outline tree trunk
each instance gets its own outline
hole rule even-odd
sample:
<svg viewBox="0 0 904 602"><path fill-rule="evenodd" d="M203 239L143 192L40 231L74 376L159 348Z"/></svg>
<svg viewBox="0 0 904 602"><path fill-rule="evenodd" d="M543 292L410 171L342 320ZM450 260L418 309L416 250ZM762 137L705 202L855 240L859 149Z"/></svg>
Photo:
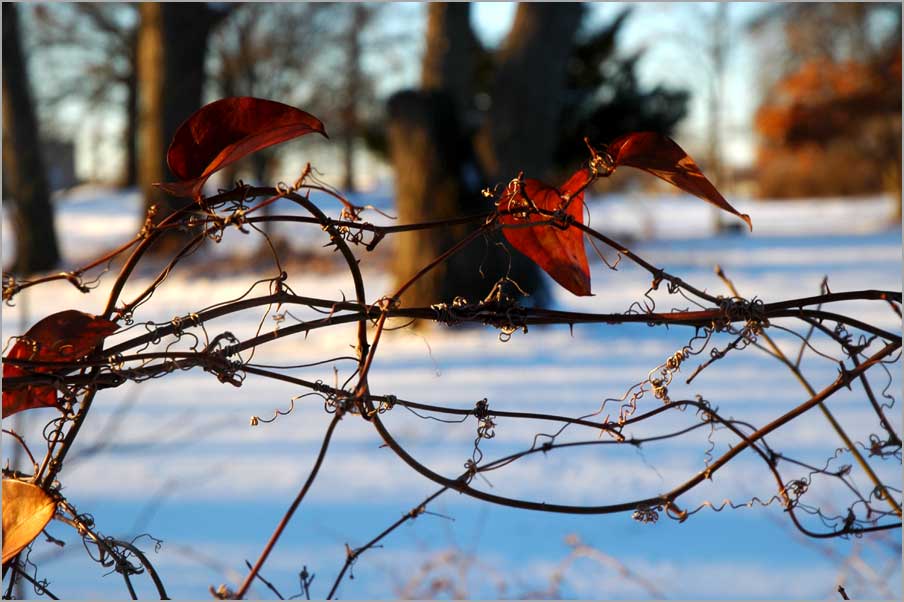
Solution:
<svg viewBox="0 0 904 602"><path fill-rule="evenodd" d="M409 91L401 92L390 98L388 108L389 115L388 138L391 159L395 174L397 207L400 223L407 223L446 219L486 210L486 202L478 195L468 194L463 186L461 172L468 160L468 148L463 142L452 97L444 92ZM484 298L498 276L489 273L481 274L481 259L488 252L484 241L479 240L423 276L405 292L402 301L405 306L422 306L451 301L458 295L473 301ZM405 233L394 237L395 255L393 270L398 287L435 258L473 230L473 224Z"/></svg>
<svg viewBox="0 0 904 602"><path fill-rule="evenodd" d="M52 207L40 147L37 125L20 37L17 7L11 3L2 3L2 41L3 63L2 77L3 157L3 176L4 186L12 196L12 220L15 233L15 258L11 269L20 276L55 268L60 260Z"/></svg>
<svg viewBox="0 0 904 602"><path fill-rule="evenodd" d="M506 183L523 171L526 177L543 178L548 176L555 148L567 62L582 15L581 5L574 3L520 3L511 29L498 53L496 74L491 90L492 104L484 126L478 137L478 155L484 169L494 182Z"/></svg>
<svg viewBox="0 0 904 602"><path fill-rule="evenodd" d="M126 117L125 142L126 156L123 180L124 186L130 187L138 185L138 146L139 142L138 135L139 108L138 103L138 34L137 30L132 33L129 43L130 47L129 60L132 66L126 79L127 96L126 101Z"/></svg>
<svg viewBox="0 0 904 602"><path fill-rule="evenodd" d="M395 174L397 211L402 222L415 222L446 219L488 210L493 206L479 193L485 183L478 172L468 134L463 127L462 118L470 104L473 74L472 62L475 40L470 27L470 6L466 4L431 3L428 7L428 22L421 91L406 91L393 96L389 102L388 143ZM490 235L489 240L477 241L428 273L411 286L403 297L406 306L422 306L451 301L458 295L474 302L484 298L500 274L488 267L500 250L489 241L497 238ZM401 285L420 269L475 229L475 224L411 232L395 238L394 272L397 285Z"/></svg>
<svg viewBox="0 0 904 602"><path fill-rule="evenodd" d="M902 184L902 147L900 142L901 136L901 123L899 119L891 129L888 139L890 150L885 156L890 156L893 160L888 162L885 169L883 187L892 200L891 225L901 224L902 220Z"/></svg>
<svg viewBox="0 0 904 602"><path fill-rule="evenodd" d="M154 183L166 181L169 175L165 161L165 155L167 147L163 116L165 68L164 57L163 4L151 3L140 3L140 21L138 39L139 130L140 149L139 172L139 185L145 200L145 207L156 204L164 217L173 207L171 198L153 186Z"/></svg>
<svg viewBox="0 0 904 602"><path fill-rule="evenodd" d="M555 150L567 62L582 13L580 4L519 4L514 23L498 56L491 108L475 140L477 158L460 124L469 118L477 43L470 28L468 5L431 4L428 9L428 27L421 85L431 93L405 92L390 101L389 145L396 176L398 213L403 221L433 220L474 213L489 208L478 192L485 185L505 184L523 171L527 177L546 178ZM539 270L533 262L510 247L498 232L459 255L449 265L437 267L411 288L404 302L409 305L451 301L458 294L473 301L483 297L500 277L507 276L532 295L532 302L543 305L548 299ZM405 235L396 248L395 275L401 282L468 232L467 226L450 231L434 231Z"/></svg>
<svg viewBox="0 0 904 602"><path fill-rule="evenodd" d="M358 98L361 93L361 31L368 19L368 8L361 4L356 4L349 7L352 12L347 33L346 44L347 57L346 61L345 104L341 112L343 124L343 153L344 173L343 188L348 191L355 191L354 141L359 131L358 108Z"/></svg>
<svg viewBox="0 0 904 602"><path fill-rule="evenodd" d="M202 106L205 78L205 63L207 44L209 34L218 17L205 3L162 3L164 42L164 74L165 98L163 114L167 145L180 124Z"/></svg>
<svg viewBox="0 0 904 602"><path fill-rule="evenodd" d="M477 43L470 25L470 4L434 2L428 5L428 15L426 41L421 77L421 88L425 90L443 90L451 94L454 99L459 117L464 119L472 109L473 101L474 57L476 51Z"/></svg>
<svg viewBox="0 0 904 602"><path fill-rule="evenodd" d="M725 195L729 192L726 188L725 168L723 160L723 147L721 138L722 126L722 108L725 101L725 82L730 23L728 17L729 4L725 3L715 4L713 15L708 17L710 39L708 49L712 66L712 72L708 102L708 135L706 171L708 177L717 189ZM721 210L713 207L712 214L713 230L715 234L734 229L736 222L726 220Z"/></svg>
<svg viewBox="0 0 904 602"><path fill-rule="evenodd" d="M266 149L253 154L247 159L251 164L254 180L257 185L265 186L270 184L269 177L274 156L271 149ZM268 236L274 235L274 226L273 222L266 221L257 226ZM260 214L265 217L273 216L274 208L274 204L270 204L263 207ZM270 245L264 239L261 243L261 248L266 248Z"/></svg>
<svg viewBox="0 0 904 602"><path fill-rule="evenodd" d="M188 200L172 198L152 185L156 182L170 181L174 179L166 164L166 153L169 143L179 125L201 106L205 72L204 65L208 34L219 17L203 3L141 3L138 48L139 96L139 123L141 156L139 166L140 187L145 198L145 206L157 205L158 220L186 204ZM188 236L184 231L163 236L153 251L166 255L181 246Z"/></svg>

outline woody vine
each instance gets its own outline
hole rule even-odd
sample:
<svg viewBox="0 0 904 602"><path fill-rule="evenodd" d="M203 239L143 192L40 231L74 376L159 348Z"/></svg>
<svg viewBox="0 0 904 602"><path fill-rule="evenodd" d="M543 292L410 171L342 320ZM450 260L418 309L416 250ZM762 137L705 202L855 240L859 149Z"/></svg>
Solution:
<svg viewBox="0 0 904 602"><path fill-rule="evenodd" d="M50 520L72 527L96 561L118 573L131 598L137 598L134 579L148 579L162 599L167 597L166 578L153 567L153 553L134 542L106 537L83 508L75 508L63 493L66 460L97 398L120 386L185 370L204 370L227 385L242 386L247 375L284 381L310 393L332 417L307 478L279 520L241 584L210 589L216 598L245 598L316 479L332 439L344 420L365 420L399 460L436 485L436 491L360 547L349 547L342 568L321 594L333 599L354 561L449 490L492 503L531 511L577 514L625 513L641 522L655 522L663 515L683 523L707 508L721 509L734 501L685 505L684 497L748 449L775 481L772 497L760 503L781 505L794 529L811 538L860 536L901 527L901 491L878 477L874 462L901 463L901 439L885 415L894 401L888 391L889 369L900 369L901 335L834 309L833 304L856 299L881 305L901 318L901 291L885 290L822 291L806 298L769 301L743 296L724 273L725 294L712 294L649 262L623 244L584 224L584 190L622 166L644 170L742 219L752 228L752 218L733 209L676 142L658 134L634 133L602 145L588 140L587 163L558 188L520 174L485 194L495 202L493 211L440 221L379 226L363 220L367 212L318 179L308 165L294 184L258 187L242 184L206 197L202 188L213 173L253 152L305 134L326 132L320 121L303 111L267 100L244 97L219 100L194 113L179 129L168 151L168 164L180 181L160 185L165 191L188 200L183 208L165 217L150 211L142 230L119 248L80 268L25 281L4 273L3 300L13 304L21 290L61 279L91 295L93 275L120 260L122 266L96 316L72 310L47 316L13 340L3 359L3 415L49 406L60 412L43 428L43 441L29 441L3 424L5 434L24 450L32 468L3 470L3 568L7 598L18 579L30 583L38 595L56 596L28 557ZM500 337L525 336L532 325L637 324L688 329L689 342L650 370L646 378L615 393L590 416L496 410L484 399L469 407L429 404L370 389L369 378L390 319L432 321L442 325L477 324L500 330ZM352 299L322 299L296 292L273 246L274 274L250 286L245 296L201 308L185 307L179 317L141 333L141 307L189 254L206 245L217 244L231 227L266 237L261 225L278 222L322 230L329 246L339 253L355 285ZM615 504L568 505L498 495L474 478L532 456L572 448L650 445L700 430L731 432L735 444L656 496L638 496L626 490ZM591 277L584 242L648 271L652 284L622 313L579 313L522 305L516 283L503 277L484 300L462 298L415 308L400 303L405 291L424 274L496 230L573 295L590 295ZM723 415L706 399L672 399L668 387L679 373L689 374L687 383L727 354L751 353L763 351L788 368L803 385L799 404L764 424L749 424ZM247 359L254 350L275 341L342 324L356 324L354 373L346 382L332 385L298 378L281 369L260 367ZM438 230L471 223L472 231L392 290L370 296L357 260L388 238L415 230ZM427 415L475 421L475 452L458 474L442 474L422 461L396 437L383 417L403 407ZM805 464L769 446L765 437L813 410L823 414L869 488L861 490L849 472ZM277 327L245 339L212 330L211 321L231 314L305 306L323 311L323 318ZM554 435L537 435L522 452L489 459L479 452L480 441L493 437L497 418L558 425ZM797 335L802 354L830 342L839 373L831 382L812 383L769 334L777 330ZM854 441L824 402L845 388L857 388L876 427L868 442ZM182 248L173 254L147 287L130 300L121 295L154 243L169 231L191 232ZM841 512L829 512L807 502L815 477L842 481L850 493ZM666 413L691 410L697 419L691 426L652 435L639 435L636 427ZM261 211L281 198L297 204L308 215L270 215ZM330 196L343 208L336 218L310 199L312 191ZM654 298L656 293L680 300L687 308L661 311ZM585 432L584 441L559 440L564 430ZM268 419L253 417L252 424L263 428ZM162 352L151 348L164 341Z"/></svg>

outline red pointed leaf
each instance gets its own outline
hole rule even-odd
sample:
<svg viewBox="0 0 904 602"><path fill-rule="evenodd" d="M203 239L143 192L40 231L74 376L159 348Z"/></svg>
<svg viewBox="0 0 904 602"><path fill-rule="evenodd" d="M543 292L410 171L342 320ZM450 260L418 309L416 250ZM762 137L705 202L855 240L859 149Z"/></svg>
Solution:
<svg viewBox="0 0 904 602"><path fill-rule="evenodd" d="M641 169L653 174L683 190L692 194L722 209L739 217L747 223L748 227L752 230L752 223L749 215L740 213L728 203L701 171L690 156L676 143L666 136L651 132L634 133L618 138L608 146L608 151L614 161L615 166L625 165Z"/></svg>
<svg viewBox="0 0 904 602"><path fill-rule="evenodd" d="M563 230L551 224L528 227L524 227L526 219L509 214L499 217L501 224L517 226L503 229L504 236L517 250L525 254L565 288L578 296L591 296L589 266L584 248L583 233L573 226ZM540 210L555 211L571 198L566 211L577 223L583 223L583 189L591 178L590 172L584 169L577 172L559 189L548 186L538 180L526 179L523 183L523 192ZM516 191L503 198L499 208L504 211L516 211L526 205L520 192ZM547 217L533 213L526 218L531 222L547 221Z"/></svg>
<svg viewBox="0 0 904 602"><path fill-rule="evenodd" d="M261 149L313 132L326 136L323 124L315 117L294 107L270 100L251 97L231 97L215 101L201 108L180 125L167 152L167 162L172 172L179 178L179 182L157 184L172 195L198 198L205 182L216 171Z"/></svg>
<svg viewBox="0 0 904 602"><path fill-rule="evenodd" d="M113 322L74 310L68 310L48 316L30 328L28 332L17 340L8 354L6 359L16 359L63 362L77 360L87 355L97 344L119 328ZM53 387L36 385L2 392L2 413L4 417L26 409L57 406L57 393ZM53 366L39 366L28 368L3 363L3 378L25 376L32 373L52 372Z"/></svg>

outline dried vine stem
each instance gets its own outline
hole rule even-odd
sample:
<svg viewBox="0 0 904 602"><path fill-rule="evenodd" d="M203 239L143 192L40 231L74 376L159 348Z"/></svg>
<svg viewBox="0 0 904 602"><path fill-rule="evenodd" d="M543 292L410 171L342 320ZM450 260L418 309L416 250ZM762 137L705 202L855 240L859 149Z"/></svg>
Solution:
<svg viewBox="0 0 904 602"><path fill-rule="evenodd" d="M333 600L337 590L347 572L358 558L364 553L375 546L386 537L406 522L413 520L423 513L428 505L434 500L448 490L445 486L438 490L426 498L419 504L403 515L379 534L359 548L352 549L347 547L347 552L345 562L337 575L329 592L326 597L327 600Z"/></svg>
<svg viewBox="0 0 904 602"><path fill-rule="evenodd" d="M350 550L327 596L331 599L353 563L401 525L417 517L434 498L451 489L479 499L514 508L581 514L631 512L641 520L654 520L660 511L681 522L705 508L741 507L733 502L682 509L678 500L748 448L757 454L775 480L776 492L763 504L780 503L799 532L818 539L900 528L900 523L882 522L893 514L873 506L880 497L901 517L895 491L873 474L875 492L864 496L841 474L823 470L771 449L764 437L793 421L844 388L859 382L888 436L881 459L900 458L901 441L888 422L866 376L872 368L900 359L901 336L855 317L824 309L823 305L852 300L885 302L897 311L901 292L877 290L847 291L755 304L738 297L727 300L709 293L652 264L626 246L563 214L573 195L557 211L540 210L521 188L529 213L538 213L539 222L502 224L503 211L419 223L379 226L360 221L360 210L327 186L308 181L309 166L294 187L252 187L242 185L203 200L204 211L192 203L155 224L150 215L138 237L82 268L26 282L4 276L4 300L11 302L22 289L64 278L86 292L82 275L129 252L115 279L102 316L128 322L187 257L229 229L265 223L283 223L320 228L344 262L355 288L353 299L326 299L294 294L274 245L270 247L278 274L255 283L241 297L187 313L171 322L151 325L148 331L119 341L76 361L52 362L29 359L3 359L25 370L26 375L3 379L3 391L15 391L27 386L51 385L67 395L70 410L47 427L47 450L33 475L4 473L5 477L31 479L64 502L58 488L63 463L89 413L93 399L102 390L198 367L238 386L247 374L282 381L307 389L334 413L311 471L234 596L244 597L319 474L337 423L349 413L369 421L382 441L416 472L440 485L439 489L360 548ZM577 417L540 412L500 411L481 404L468 408L400 399L390 392L374 393L367 382L389 318L421 319L448 324L477 324L523 328L537 324L638 324L690 327L694 333L688 344L615 401L625 404L617 419L602 418L605 402L596 413ZM571 312L521 306L514 300L502 297L420 307L401 307L398 299L417 280L491 230L542 226L579 229L585 236L609 248L650 274L653 283L635 308L622 313ZM636 445L671 439L717 425L738 439L729 450L717 456L711 446L705 468L661 494L604 505L571 506L495 495L471 486L475 475L502 469L526 457L582 446ZM716 352L705 365L717 363L726 351L716 348L716 334L732 334L736 342L733 353L741 353L747 341L745 332L755 332L804 384L810 399L761 427L723 417L704 400L671 400L666 385L685 359L708 350ZM399 406L415 412L475 419L484 427L497 417L552 422L560 427L555 435L536 434L528 448L487 462L475 452L463 474L448 478L433 471L394 438L381 416ZM278 340L342 324L357 324L354 359L357 368L346 384L331 386L282 373L289 367L256 366L239 354ZM371 251L387 238L404 232L436 230L473 223L471 232L399 284L395 291L374 301L365 295L365 280L352 245ZM807 327L804 343L821 336L837 344L853 365L819 391L805 379L798 365L780 353L765 331L780 321ZM310 306L326 315L321 318L258 332L242 341L226 331L211 337L207 329L212 320L255 308ZM133 300L122 303L120 296L154 241L168 230L195 227L198 232L177 251ZM846 516L828 516L799 502L813 474L841 479L855 495ZM662 413L694 408L700 420L692 425L657 435L638 437L630 430ZM656 311L653 295L665 281L665 294L676 295L697 309ZM329 195L344 206L340 220L329 217L308 197L311 191ZM309 215L255 215L281 198L296 205ZM162 598L167 595L161 581L137 546L116 541L146 568ZM556 438L566 429L588 429L593 440L560 442ZM788 479L779 472L779 461L808 471L803 479ZM102 549L112 544L97 535L91 538L75 511L69 519ZM825 522L825 529L815 531L801 520L800 510ZM658 406L641 413L637 403L646 395L657 397ZM863 458L836 419L837 430L856 457ZM269 283L269 294L252 296L255 286ZM169 341L163 351L148 348L164 339ZM848 330L860 332L864 340L855 344ZM123 573L126 588L135 595L127 573ZM866 518L853 515L858 506Z"/></svg>
<svg viewBox="0 0 904 602"><path fill-rule="evenodd" d="M902 514L901 507L875 473L841 425L824 403L820 402L818 406L820 410L849 451L867 475L875 487L882 493L882 497L886 500L896 514L901 518ZM791 362L770 336L767 332L761 332L761 336L775 357L787 367L811 397L815 397L817 393L795 364ZM727 277L721 267L716 266L716 274L726 283L733 295L737 298L742 298L733 282ZM863 377L863 371L857 375Z"/></svg>
<svg viewBox="0 0 904 602"><path fill-rule="evenodd" d="M275 529L256 562L235 594L235 599L242 599L247 592L281 535L312 485L321 467L334 431L346 410L339 407L336 412L326 431L319 453L308 477L283 517Z"/></svg>

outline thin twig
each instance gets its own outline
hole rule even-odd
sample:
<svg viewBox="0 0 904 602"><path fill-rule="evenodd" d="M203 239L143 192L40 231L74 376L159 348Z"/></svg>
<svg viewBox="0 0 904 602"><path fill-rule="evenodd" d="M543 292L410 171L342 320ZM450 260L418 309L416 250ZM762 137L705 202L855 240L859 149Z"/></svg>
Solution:
<svg viewBox="0 0 904 602"><path fill-rule="evenodd" d="M242 599L249 589L251 584L266 561L270 553L316 478L324 459L333 433L343 415L343 411L339 408L334 415L327 429L319 452L309 476L275 529L256 562L235 594L236 599Z"/></svg>
<svg viewBox="0 0 904 602"><path fill-rule="evenodd" d="M347 547L347 553L345 563L335 579L326 599L332 600L342 580L347 571L359 556L376 545L383 539L403 524L414 519L418 516L423 513L427 505L449 489L444 486L429 496L423 501L409 511L371 540L361 547L353 549Z"/></svg>
<svg viewBox="0 0 904 602"><path fill-rule="evenodd" d="M269 581L264 578L258 570L256 577L269 589L280 599L283 600L284 598L275 586ZM250 571L254 568L246 558L245 564Z"/></svg>

